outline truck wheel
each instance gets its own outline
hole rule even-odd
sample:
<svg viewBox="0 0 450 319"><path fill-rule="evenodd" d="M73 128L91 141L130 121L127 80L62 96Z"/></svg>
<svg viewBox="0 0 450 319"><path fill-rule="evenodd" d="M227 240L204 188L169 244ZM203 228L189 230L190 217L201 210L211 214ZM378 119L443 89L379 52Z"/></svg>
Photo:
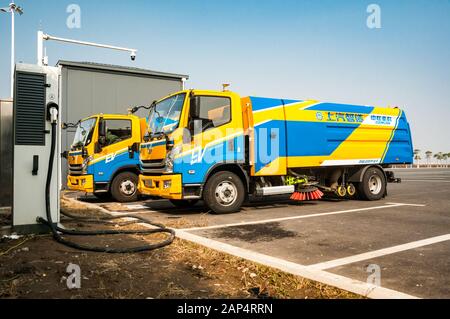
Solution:
<svg viewBox="0 0 450 319"><path fill-rule="evenodd" d="M111 191L113 198L117 201L122 203L131 202L137 201L138 197L138 188L137 190L138 182L138 176L131 172L124 172L117 175L114 179L111 186Z"/></svg>
<svg viewBox="0 0 450 319"><path fill-rule="evenodd" d="M170 200L171 203L178 208L187 208L195 206L199 201L200 200Z"/></svg>
<svg viewBox="0 0 450 319"><path fill-rule="evenodd" d="M384 174L379 168L373 167L367 170L364 175L361 183L359 183L358 190L359 196L360 194L361 199L370 201L374 201L379 200L383 198L386 192L386 179Z"/></svg>
<svg viewBox="0 0 450 319"><path fill-rule="evenodd" d="M203 194L203 198L207 206L213 213L220 214L225 214L237 212L240 210L245 198L245 188L240 178L236 175L230 172L219 172L211 177L206 184Z"/></svg>

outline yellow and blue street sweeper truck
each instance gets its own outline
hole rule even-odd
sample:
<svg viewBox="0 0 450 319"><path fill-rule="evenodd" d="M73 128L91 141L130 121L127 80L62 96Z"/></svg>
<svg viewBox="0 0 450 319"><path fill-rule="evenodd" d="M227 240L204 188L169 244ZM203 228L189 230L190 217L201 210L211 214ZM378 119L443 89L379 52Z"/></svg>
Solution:
<svg viewBox="0 0 450 319"><path fill-rule="evenodd" d="M239 211L244 201L252 196L267 196L289 194L293 200L304 201L320 199L324 194L346 198L360 198L366 200L379 200L387 196L387 182L400 182L388 168L394 164L410 164L413 160L413 150L410 127L402 109L329 103L307 100L296 100L249 97L241 98L237 93L193 90L173 94L153 104L149 111L147 131L139 148L140 156L139 189L141 193L160 198L169 199L175 206L189 206L202 199L213 213L230 213Z"/></svg>

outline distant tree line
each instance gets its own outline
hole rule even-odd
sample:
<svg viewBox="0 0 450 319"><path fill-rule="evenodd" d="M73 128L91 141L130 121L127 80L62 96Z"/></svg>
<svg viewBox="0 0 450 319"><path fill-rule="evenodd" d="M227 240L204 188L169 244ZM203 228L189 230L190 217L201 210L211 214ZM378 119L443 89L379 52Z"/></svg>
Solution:
<svg viewBox="0 0 450 319"><path fill-rule="evenodd" d="M423 154L425 154L426 165L431 166L432 164L436 164L440 166L444 166L448 167L449 162L450 158L450 153L446 153L442 152L434 153L431 151L427 151ZM419 166L420 166L422 159L422 151L419 149L415 149L414 152L414 157L415 163ZM434 157L435 161L432 161Z"/></svg>

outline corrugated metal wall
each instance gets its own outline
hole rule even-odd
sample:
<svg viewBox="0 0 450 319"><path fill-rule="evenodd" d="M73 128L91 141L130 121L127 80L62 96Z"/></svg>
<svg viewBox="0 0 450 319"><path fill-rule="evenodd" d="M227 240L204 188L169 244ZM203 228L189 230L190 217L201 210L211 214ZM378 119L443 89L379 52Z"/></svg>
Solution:
<svg viewBox="0 0 450 319"><path fill-rule="evenodd" d="M13 126L12 117L13 115L12 100L0 100L0 207L7 207L11 206L12 200L12 181L13 137Z"/></svg>
<svg viewBox="0 0 450 319"><path fill-rule="evenodd" d="M62 109L63 121L69 123L75 123L79 120L87 117L91 115L100 113L127 114L127 110L132 106L143 105L149 105L155 100L182 89L182 83L181 79L146 76L135 74L101 70L85 69L74 67L65 67L63 64L62 77L63 88L62 97L63 104ZM71 145L76 130L72 129L64 133L62 137L62 149L67 150ZM63 169L62 176L67 176L67 165L64 159L62 165ZM146 116L145 109L144 111L138 116ZM64 177L63 185L67 184Z"/></svg>

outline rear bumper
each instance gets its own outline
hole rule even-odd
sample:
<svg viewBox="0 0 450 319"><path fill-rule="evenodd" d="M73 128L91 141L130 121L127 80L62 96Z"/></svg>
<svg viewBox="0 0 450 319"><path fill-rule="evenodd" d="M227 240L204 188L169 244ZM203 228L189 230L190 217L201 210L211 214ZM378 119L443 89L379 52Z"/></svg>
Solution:
<svg viewBox="0 0 450 319"><path fill-rule="evenodd" d="M175 199L179 200L183 198L182 191L182 180L181 175L169 175L153 176L149 176L139 175L139 184L138 189L141 194L169 199Z"/></svg>
<svg viewBox="0 0 450 319"><path fill-rule="evenodd" d="M93 193L94 191L94 184L93 175L87 175L75 176L69 175L67 185L68 189L73 190L80 191L88 193Z"/></svg>

